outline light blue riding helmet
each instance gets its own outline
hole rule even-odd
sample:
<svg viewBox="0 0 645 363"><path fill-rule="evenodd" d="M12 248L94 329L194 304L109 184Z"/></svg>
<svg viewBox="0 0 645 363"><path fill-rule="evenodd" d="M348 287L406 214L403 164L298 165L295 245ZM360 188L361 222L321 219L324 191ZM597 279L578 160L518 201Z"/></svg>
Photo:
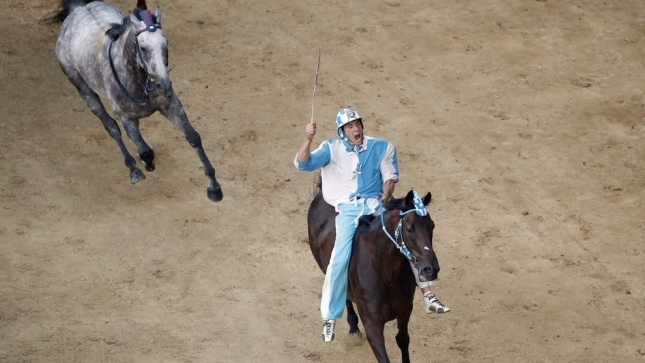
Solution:
<svg viewBox="0 0 645 363"><path fill-rule="evenodd" d="M337 115L336 120L337 131L339 136L344 139L347 139L343 131L342 127L346 124L355 120L362 120L362 118L355 109L351 108L345 108L340 111Z"/></svg>

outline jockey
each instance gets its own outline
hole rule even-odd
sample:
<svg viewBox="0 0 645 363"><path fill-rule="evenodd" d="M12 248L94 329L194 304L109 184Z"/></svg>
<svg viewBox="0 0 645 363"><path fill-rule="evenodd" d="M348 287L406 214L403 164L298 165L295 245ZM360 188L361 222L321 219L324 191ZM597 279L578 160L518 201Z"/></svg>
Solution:
<svg viewBox="0 0 645 363"><path fill-rule="evenodd" d="M336 239L324 281L320 308L323 321L323 340L328 343L334 339L335 320L341 317L345 307L348 284L348 266L351 255L352 243L360 215L379 214L381 202L386 203L391 197L399 177L397 156L394 146L386 141L364 135L362 118L353 108L344 108L337 114L336 121L338 138L326 140L315 150L311 152L311 144L316 132L316 123L312 122L305 127L306 138L294 160L294 164L299 170L310 171L321 169L323 199L335 208L338 213L336 220ZM418 285L424 294L425 309L427 313L444 313L451 310L439 301L430 290L431 282L421 282L416 268L411 264Z"/></svg>

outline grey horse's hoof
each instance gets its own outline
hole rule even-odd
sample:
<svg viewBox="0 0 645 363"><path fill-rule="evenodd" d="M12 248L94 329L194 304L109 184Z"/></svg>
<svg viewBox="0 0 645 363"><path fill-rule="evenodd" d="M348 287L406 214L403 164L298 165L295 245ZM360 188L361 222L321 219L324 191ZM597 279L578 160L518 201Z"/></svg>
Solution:
<svg viewBox="0 0 645 363"><path fill-rule="evenodd" d="M136 171L131 172L131 184L135 184L140 181L145 179L146 178L142 171L138 169L134 170Z"/></svg>
<svg viewBox="0 0 645 363"><path fill-rule="evenodd" d="M223 198L223 193L221 187L217 182L213 182L211 181L207 189L207 196L210 201L217 202L221 201Z"/></svg>
<svg viewBox="0 0 645 363"><path fill-rule="evenodd" d="M142 161L144 165L146 170L150 172L155 170L154 157L154 151L151 149L148 150L142 153L138 154L139 159Z"/></svg>

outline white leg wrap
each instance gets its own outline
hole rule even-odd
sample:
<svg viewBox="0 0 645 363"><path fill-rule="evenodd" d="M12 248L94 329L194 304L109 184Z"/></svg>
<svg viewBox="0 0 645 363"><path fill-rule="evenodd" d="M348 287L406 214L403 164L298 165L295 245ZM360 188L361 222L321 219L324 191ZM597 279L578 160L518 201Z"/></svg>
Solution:
<svg viewBox="0 0 645 363"><path fill-rule="evenodd" d="M415 277L417 285L420 288L426 288L432 286L432 281L421 282L419 278L419 272L417 268L411 263L413 262L407 261L409 262Z"/></svg>

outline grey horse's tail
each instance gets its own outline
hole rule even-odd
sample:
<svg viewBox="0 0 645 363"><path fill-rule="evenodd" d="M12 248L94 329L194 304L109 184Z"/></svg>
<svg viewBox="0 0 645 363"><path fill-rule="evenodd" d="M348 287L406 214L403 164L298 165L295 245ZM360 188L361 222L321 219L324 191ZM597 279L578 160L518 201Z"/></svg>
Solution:
<svg viewBox="0 0 645 363"><path fill-rule="evenodd" d="M53 12L41 19L41 23L62 23L73 10L73 9L87 5L89 3L96 1L103 1L101 0L62 0L59 9Z"/></svg>

